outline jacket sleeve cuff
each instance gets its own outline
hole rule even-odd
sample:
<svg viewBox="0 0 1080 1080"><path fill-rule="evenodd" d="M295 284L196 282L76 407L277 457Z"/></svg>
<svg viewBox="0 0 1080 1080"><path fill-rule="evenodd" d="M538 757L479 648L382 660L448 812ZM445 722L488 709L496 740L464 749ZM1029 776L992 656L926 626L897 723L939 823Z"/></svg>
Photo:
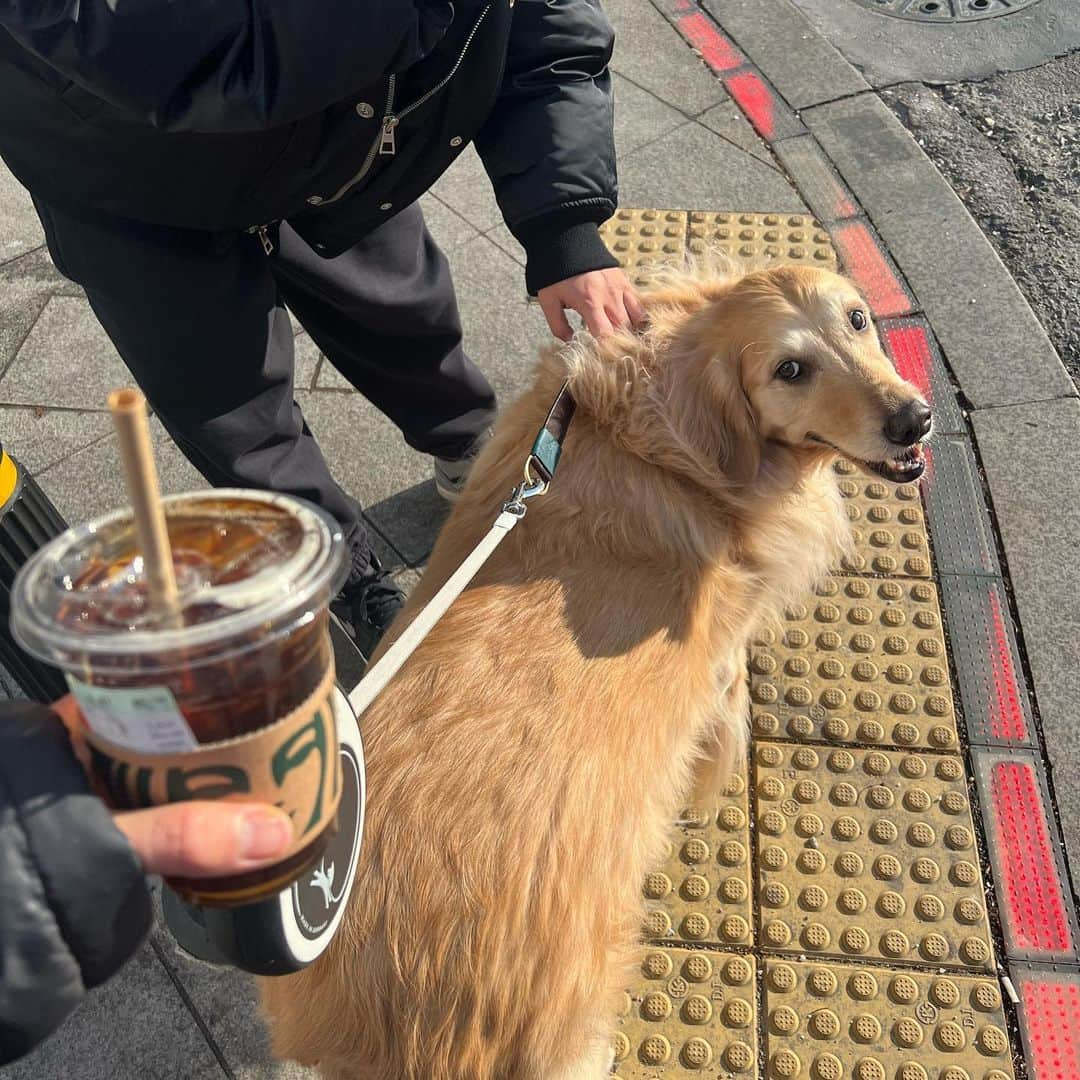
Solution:
<svg viewBox="0 0 1080 1080"><path fill-rule="evenodd" d="M92 793L60 721L42 706L13 704L4 708L0 736L0 965L0 1060L9 1061L27 1052L57 1027L80 1002L86 990L105 981L130 959L152 926L152 906L142 867L103 803Z"/></svg>
<svg viewBox="0 0 1080 1080"><path fill-rule="evenodd" d="M618 267L619 263L606 247L598 232L598 222L591 217L583 220L571 210L560 209L542 215L514 229L515 235L526 251L526 285L529 295L534 296L543 288L574 276L594 270ZM592 214L596 212L595 207L590 207Z"/></svg>

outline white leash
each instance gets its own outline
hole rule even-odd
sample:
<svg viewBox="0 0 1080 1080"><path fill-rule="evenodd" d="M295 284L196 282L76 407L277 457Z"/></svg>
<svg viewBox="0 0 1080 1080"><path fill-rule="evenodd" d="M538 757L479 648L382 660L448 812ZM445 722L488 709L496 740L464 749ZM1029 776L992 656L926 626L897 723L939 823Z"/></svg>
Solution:
<svg viewBox="0 0 1080 1080"><path fill-rule="evenodd" d="M554 474L561 452L562 442L576 407L565 384L556 399L526 461L523 482L517 486L488 533L385 653L367 672L347 699L358 719L398 672L510 532L525 515L527 500L545 493Z"/></svg>
<svg viewBox="0 0 1080 1080"><path fill-rule="evenodd" d="M367 672L349 696L349 702L358 718L393 678L454 602L470 583L501 542L524 516L526 508L523 500L543 493L547 485L542 481L536 481L537 488L522 483L515 491L487 534L399 637Z"/></svg>

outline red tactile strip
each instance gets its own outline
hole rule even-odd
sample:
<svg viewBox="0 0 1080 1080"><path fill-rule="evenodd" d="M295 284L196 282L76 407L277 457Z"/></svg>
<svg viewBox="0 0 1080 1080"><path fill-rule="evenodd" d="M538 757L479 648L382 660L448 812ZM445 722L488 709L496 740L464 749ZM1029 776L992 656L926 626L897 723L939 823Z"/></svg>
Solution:
<svg viewBox="0 0 1080 1080"><path fill-rule="evenodd" d="M769 142L776 137L776 116L778 101L761 76L750 69L727 76L724 81L726 87L736 103L744 113L761 136Z"/></svg>
<svg viewBox="0 0 1080 1080"><path fill-rule="evenodd" d="M887 318L911 313L915 307L914 302L880 239L866 220L852 220L834 225L831 232L845 269L866 296L876 318Z"/></svg>
<svg viewBox="0 0 1080 1080"><path fill-rule="evenodd" d="M993 873L1006 952L1010 959L1052 962L1073 961L1078 958L1076 922L1055 826L1049 814L1051 806L1036 755L1030 752L972 748L972 756Z"/></svg>
<svg viewBox="0 0 1080 1080"><path fill-rule="evenodd" d="M1019 1017L1028 1077L1032 1080L1076 1080L1080 1075L1080 974L1051 968L1043 969L1012 964L1011 972L1019 998Z"/></svg>
<svg viewBox="0 0 1080 1080"><path fill-rule="evenodd" d="M805 129L794 113L757 70L708 15L684 0L675 0L666 13L679 33L701 57L705 64L722 79L726 89L761 137L769 142L803 133Z"/></svg>
<svg viewBox="0 0 1080 1080"><path fill-rule="evenodd" d="M884 346L902 376L918 387L934 410L934 431L940 434L959 434L965 431L964 420L940 352L927 321L920 316L883 321L879 329Z"/></svg>
<svg viewBox="0 0 1080 1080"><path fill-rule="evenodd" d="M698 10L691 13L676 15L676 25L682 35L713 71L721 73L731 71L746 64L746 59L705 14Z"/></svg>
<svg viewBox="0 0 1080 1080"><path fill-rule="evenodd" d="M944 575L940 582L940 591L947 622L968 740L976 745L1035 746L1036 739L1027 687L1023 674L1003 582L993 577Z"/></svg>

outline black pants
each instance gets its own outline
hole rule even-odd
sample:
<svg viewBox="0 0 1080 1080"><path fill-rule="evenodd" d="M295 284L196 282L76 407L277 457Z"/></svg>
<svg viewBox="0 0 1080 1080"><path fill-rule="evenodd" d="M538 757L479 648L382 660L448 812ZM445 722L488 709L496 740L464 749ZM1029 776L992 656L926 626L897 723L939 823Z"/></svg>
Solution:
<svg viewBox="0 0 1080 1080"><path fill-rule="evenodd" d="M268 257L259 238L243 232L211 233L103 219L88 222L36 201L52 257L59 271L84 287L93 310L159 418L189 460L215 486L253 487L297 495L320 505L340 523L353 551L354 579L367 569L370 550L359 505L337 485L294 397L294 345L286 304L329 360L366 398L398 425L408 443L418 451L449 458L460 457L492 420L496 395L484 377L462 352L460 321L447 261L428 233L418 205L406 209L336 259L320 258L286 223L271 233L275 251Z"/></svg>

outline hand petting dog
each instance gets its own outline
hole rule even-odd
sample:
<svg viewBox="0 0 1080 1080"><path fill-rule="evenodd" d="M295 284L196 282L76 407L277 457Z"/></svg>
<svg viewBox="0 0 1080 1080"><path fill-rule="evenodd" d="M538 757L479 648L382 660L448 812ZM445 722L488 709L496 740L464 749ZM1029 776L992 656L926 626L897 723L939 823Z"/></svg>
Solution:
<svg viewBox="0 0 1080 1080"><path fill-rule="evenodd" d="M540 290L538 298L549 327L555 337L569 343L574 333L565 313L568 309L576 312L582 319L587 330L598 340L618 329L640 329L646 322L645 312L635 290L623 270L613 268L592 271L569 278Z"/></svg>

